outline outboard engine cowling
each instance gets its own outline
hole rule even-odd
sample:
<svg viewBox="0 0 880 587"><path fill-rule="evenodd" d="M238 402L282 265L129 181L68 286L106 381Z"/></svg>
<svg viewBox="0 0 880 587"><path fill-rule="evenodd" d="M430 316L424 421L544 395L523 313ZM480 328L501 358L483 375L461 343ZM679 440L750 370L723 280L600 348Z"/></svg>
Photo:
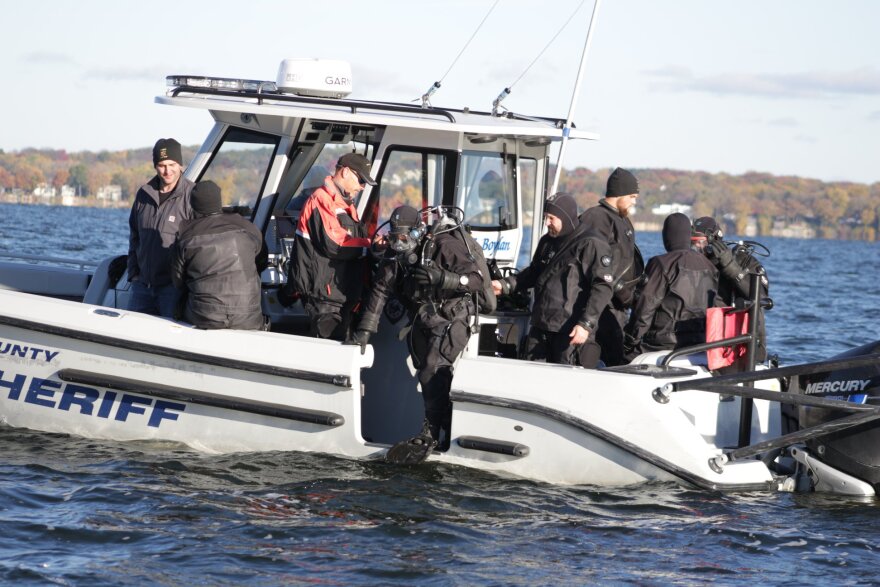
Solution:
<svg viewBox="0 0 880 587"><path fill-rule="evenodd" d="M805 444L814 457L841 471L872 484L880 492L880 421L876 420L809 440ZM880 406L880 360L856 366L794 377L789 388L789 392L872 405ZM798 409L799 426L803 429L843 417L851 413L838 410L804 406ZM832 360L862 357L880 353L880 340L856 348L836 356Z"/></svg>

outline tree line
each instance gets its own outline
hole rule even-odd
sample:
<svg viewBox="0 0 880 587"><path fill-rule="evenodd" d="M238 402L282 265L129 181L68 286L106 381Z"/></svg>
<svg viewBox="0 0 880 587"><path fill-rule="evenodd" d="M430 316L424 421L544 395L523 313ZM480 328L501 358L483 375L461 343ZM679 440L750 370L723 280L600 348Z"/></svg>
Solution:
<svg viewBox="0 0 880 587"><path fill-rule="evenodd" d="M649 219L651 209L662 204L690 205L692 217L711 216L723 221L733 234L744 234L748 223L753 221L758 235L768 235L775 224L803 223L813 228L818 237L876 241L880 235L880 183L826 182L815 179L750 172L740 175L664 169L630 169L638 177L640 188L637 218ZM15 152L0 151L0 193L18 190L29 193L41 186L72 186L80 196L94 195L100 187L113 184L121 187L123 199L130 201L140 186L154 175L151 147L131 150L69 153L64 150L26 149ZM603 196L610 169L577 168L564 170L558 190L574 194L582 208L593 205ZM224 189L247 193L253 189L254 177L242 172L247 166L232 164L225 168ZM193 147L183 147L184 161L191 160L197 149Z"/></svg>
<svg viewBox="0 0 880 587"><path fill-rule="evenodd" d="M638 178L640 189L637 217L644 220L654 206L673 203L691 205L691 217L711 216L724 223L731 234L744 234L748 222L755 222L758 235L769 235L775 224L803 223L814 229L817 237L824 238L876 241L880 232L880 183L827 182L794 176L776 176L766 173L750 172L740 175L664 169L630 169ZM558 189L575 195L582 207L592 205L604 196L606 182L611 169L590 170L580 167L563 172Z"/></svg>

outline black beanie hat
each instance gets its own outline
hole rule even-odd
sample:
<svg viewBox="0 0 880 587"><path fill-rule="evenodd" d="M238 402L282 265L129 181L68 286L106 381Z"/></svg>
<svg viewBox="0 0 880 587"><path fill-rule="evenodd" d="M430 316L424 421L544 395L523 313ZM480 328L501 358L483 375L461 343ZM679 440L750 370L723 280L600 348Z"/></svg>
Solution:
<svg viewBox="0 0 880 587"><path fill-rule="evenodd" d="M575 228L578 212L577 204L573 197L566 193L558 193L547 198L544 208L544 212L554 215L561 220L563 226L560 235L566 234Z"/></svg>
<svg viewBox="0 0 880 587"><path fill-rule="evenodd" d="M153 147L153 165L155 166L162 161L169 159L183 165L181 146L179 142L172 138L166 139L159 139Z"/></svg>
<svg viewBox="0 0 880 587"><path fill-rule="evenodd" d="M196 184L191 193L191 205L194 211L202 215L209 215L218 214L222 212L221 188L211 180L206 180Z"/></svg>
<svg viewBox="0 0 880 587"><path fill-rule="evenodd" d="M401 205L393 211L390 219L391 231L396 234L407 232L413 227L420 223L420 216L418 211L410 205Z"/></svg>
<svg viewBox="0 0 880 587"><path fill-rule="evenodd" d="M689 218L685 215L681 213L673 213L666 217L663 227L662 234L664 246L667 251L680 250L686 250L690 248L691 228L691 224Z"/></svg>
<svg viewBox="0 0 880 587"><path fill-rule="evenodd" d="M606 198L624 196L639 193L639 189L638 182L634 175L627 170L617 167L611 174L608 179L606 189Z"/></svg>

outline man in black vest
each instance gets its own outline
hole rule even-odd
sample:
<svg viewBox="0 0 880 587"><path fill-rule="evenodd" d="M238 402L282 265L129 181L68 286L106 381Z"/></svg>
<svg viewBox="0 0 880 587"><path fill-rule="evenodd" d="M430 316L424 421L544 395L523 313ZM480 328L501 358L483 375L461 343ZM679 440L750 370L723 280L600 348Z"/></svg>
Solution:
<svg viewBox="0 0 880 587"><path fill-rule="evenodd" d="M627 321L627 313L635 302L636 287L644 269L644 262L635 240L635 231L628 217L639 196L638 182L634 175L626 170L618 167L612 172L607 181L605 198L595 206L586 210L581 216L581 222L587 230L603 238L611 246L611 255L614 260L613 273L613 296L610 303L601 314L598 327L597 340L602 350L602 360L608 367L626 363L623 353L623 328Z"/></svg>

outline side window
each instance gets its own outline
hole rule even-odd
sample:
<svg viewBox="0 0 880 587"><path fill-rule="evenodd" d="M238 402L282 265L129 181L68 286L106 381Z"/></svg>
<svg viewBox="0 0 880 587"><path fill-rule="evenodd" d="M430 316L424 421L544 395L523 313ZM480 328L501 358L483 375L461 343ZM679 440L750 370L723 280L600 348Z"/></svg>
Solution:
<svg viewBox="0 0 880 587"><path fill-rule="evenodd" d="M462 202L466 223L475 228L494 229L507 229L516 227L514 158L510 156L505 160L500 153L466 152L462 155L459 179L459 194L455 201Z"/></svg>
<svg viewBox="0 0 880 587"><path fill-rule="evenodd" d="M250 216L255 209L266 181L269 169L279 141L279 136L263 134L244 129L233 128L228 131L199 180L211 180L218 184L222 191L224 206L238 206L244 215Z"/></svg>
<svg viewBox="0 0 880 587"><path fill-rule="evenodd" d="M522 213L522 230L523 238L519 258L516 263L518 267L528 266L531 257L529 243L531 243L532 235L535 228L534 208L537 189L537 160L528 158L519 158L518 163ZM540 220L538 219L538 230L541 231Z"/></svg>
<svg viewBox="0 0 880 587"><path fill-rule="evenodd" d="M429 205L443 203L443 187L446 181L447 155L442 153L432 153L402 150L389 150L386 154L380 184L374 188L369 202L364 212L363 218L370 235L380 226L389 219L392 211L400 205L409 205L419 210Z"/></svg>

